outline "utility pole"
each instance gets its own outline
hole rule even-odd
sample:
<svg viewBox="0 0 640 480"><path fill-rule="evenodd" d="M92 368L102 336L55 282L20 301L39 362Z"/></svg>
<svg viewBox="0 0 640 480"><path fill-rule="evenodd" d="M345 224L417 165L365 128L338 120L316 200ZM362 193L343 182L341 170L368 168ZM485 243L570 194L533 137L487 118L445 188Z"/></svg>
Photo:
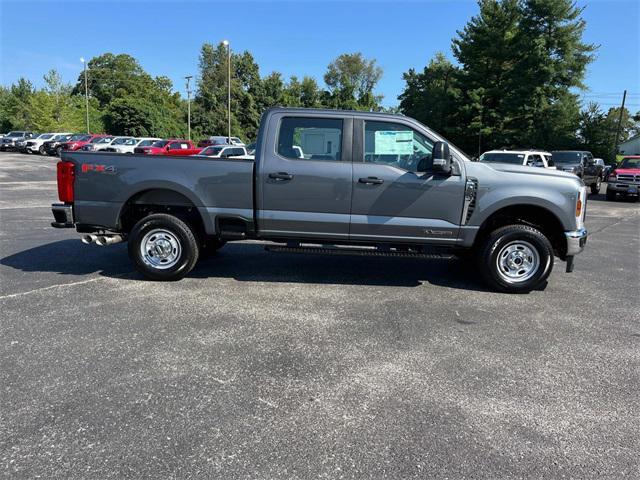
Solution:
<svg viewBox="0 0 640 480"><path fill-rule="evenodd" d="M194 77L192 76L185 76L186 82L186 88L188 99L188 140L191 140L191 122L190 97L191 92L190 87L190 80Z"/></svg>
<svg viewBox="0 0 640 480"><path fill-rule="evenodd" d="M89 119L89 112L88 89L88 80L87 61L86 63L84 57L81 57L80 60L83 64L84 66L85 94L86 116L86 124L87 134L91 133L90 132Z"/></svg>
<svg viewBox="0 0 640 480"><path fill-rule="evenodd" d="M613 158L614 164L617 163L617 151L619 138L621 127L621 123L625 105L627 91L625 88L623 95L622 103L620 109L617 128L613 148Z"/></svg>
<svg viewBox="0 0 640 480"><path fill-rule="evenodd" d="M223 43L227 48L228 83L228 96L227 100L228 112L228 144L231 145L231 107L230 103L231 99L231 62L230 43L228 40L224 40Z"/></svg>

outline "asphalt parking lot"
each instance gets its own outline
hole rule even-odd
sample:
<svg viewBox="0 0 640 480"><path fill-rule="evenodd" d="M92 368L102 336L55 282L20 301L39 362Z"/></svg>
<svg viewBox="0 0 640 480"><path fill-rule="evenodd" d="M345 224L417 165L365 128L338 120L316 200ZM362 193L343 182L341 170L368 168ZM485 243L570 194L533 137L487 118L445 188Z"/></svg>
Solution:
<svg viewBox="0 0 640 480"><path fill-rule="evenodd" d="M75 231L52 229L49 205L56 200L55 158L0 152L0 475L13 478L428 478L623 478L640 477L640 203L604 201L604 195L590 196L586 223L591 235L573 274L564 274L564 263L558 262L545 290L521 296L487 292L471 267L459 261L273 254L254 243L229 244L214 258L203 262L183 281L168 284L145 281L131 269L123 244L104 248L82 245Z"/></svg>

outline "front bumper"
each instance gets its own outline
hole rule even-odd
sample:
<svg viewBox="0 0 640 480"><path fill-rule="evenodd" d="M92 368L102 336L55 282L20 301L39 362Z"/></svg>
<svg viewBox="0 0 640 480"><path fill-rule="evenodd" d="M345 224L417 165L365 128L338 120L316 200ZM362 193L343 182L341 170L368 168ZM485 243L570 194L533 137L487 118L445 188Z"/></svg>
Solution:
<svg viewBox="0 0 640 480"><path fill-rule="evenodd" d="M66 204L51 204L52 211L55 221L51 223L52 227L57 228L74 228L73 211L73 206Z"/></svg>
<svg viewBox="0 0 640 480"><path fill-rule="evenodd" d="M634 195L638 195L640 191L640 184L636 183L624 183L616 182L614 183L607 183L607 191L609 191L624 194Z"/></svg>
<svg viewBox="0 0 640 480"><path fill-rule="evenodd" d="M583 228L578 230L572 231L564 231L567 245L566 257L571 257L578 254L582 252L587 241L588 234L587 229Z"/></svg>

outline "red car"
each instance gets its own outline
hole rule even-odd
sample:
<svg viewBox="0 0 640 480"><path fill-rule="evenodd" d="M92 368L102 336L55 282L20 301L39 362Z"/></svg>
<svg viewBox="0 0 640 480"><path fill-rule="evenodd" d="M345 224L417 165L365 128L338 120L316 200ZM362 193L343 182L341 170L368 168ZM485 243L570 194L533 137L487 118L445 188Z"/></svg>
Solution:
<svg viewBox="0 0 640 480"><path fill-rule="evenodd" d="M154 142L151 146L138 147L134 149L134 153L138 154L159 155L192 155L200 152L201 148L196 147L192 141L181 139L168 139Z"/></svg>
<svg viewBox="0 0 640 480"><path fill-rule="evenodd" d="M81 149L84 145L97 142L103 138L109 136L104 134L75 134L66 142L59 145L57 148L58 157L62 151L75 151Z"/></svg>
<svg viewBox="0 0 640 480"><path fill-rule="evenodd" d="M627 197L633 197L638 200L640 188L640 155L624 156L622 162L610 172L607 181L607 187L606 194L607 200L614 200L617 194Z"/></svg>

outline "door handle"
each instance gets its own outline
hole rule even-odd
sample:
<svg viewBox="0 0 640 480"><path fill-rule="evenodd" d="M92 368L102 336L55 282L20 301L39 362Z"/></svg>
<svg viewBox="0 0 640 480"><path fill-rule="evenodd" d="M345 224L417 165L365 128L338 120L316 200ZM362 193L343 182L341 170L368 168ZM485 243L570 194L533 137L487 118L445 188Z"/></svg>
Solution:
<svg viewBox="0 0 640 480"><path fill-rule="evenodd" d="M383 184L384 180L376 177L367 177L365 178L359 178L359 183L374 185Z"/></svg>
<svg viewBox="0 0 640 480"><path fill-rule="evenodd" d="M276 173L270 173L268 176L269 178L277 180L289 180L293 179L293 175L286 172L278 172Z"/></svg>

